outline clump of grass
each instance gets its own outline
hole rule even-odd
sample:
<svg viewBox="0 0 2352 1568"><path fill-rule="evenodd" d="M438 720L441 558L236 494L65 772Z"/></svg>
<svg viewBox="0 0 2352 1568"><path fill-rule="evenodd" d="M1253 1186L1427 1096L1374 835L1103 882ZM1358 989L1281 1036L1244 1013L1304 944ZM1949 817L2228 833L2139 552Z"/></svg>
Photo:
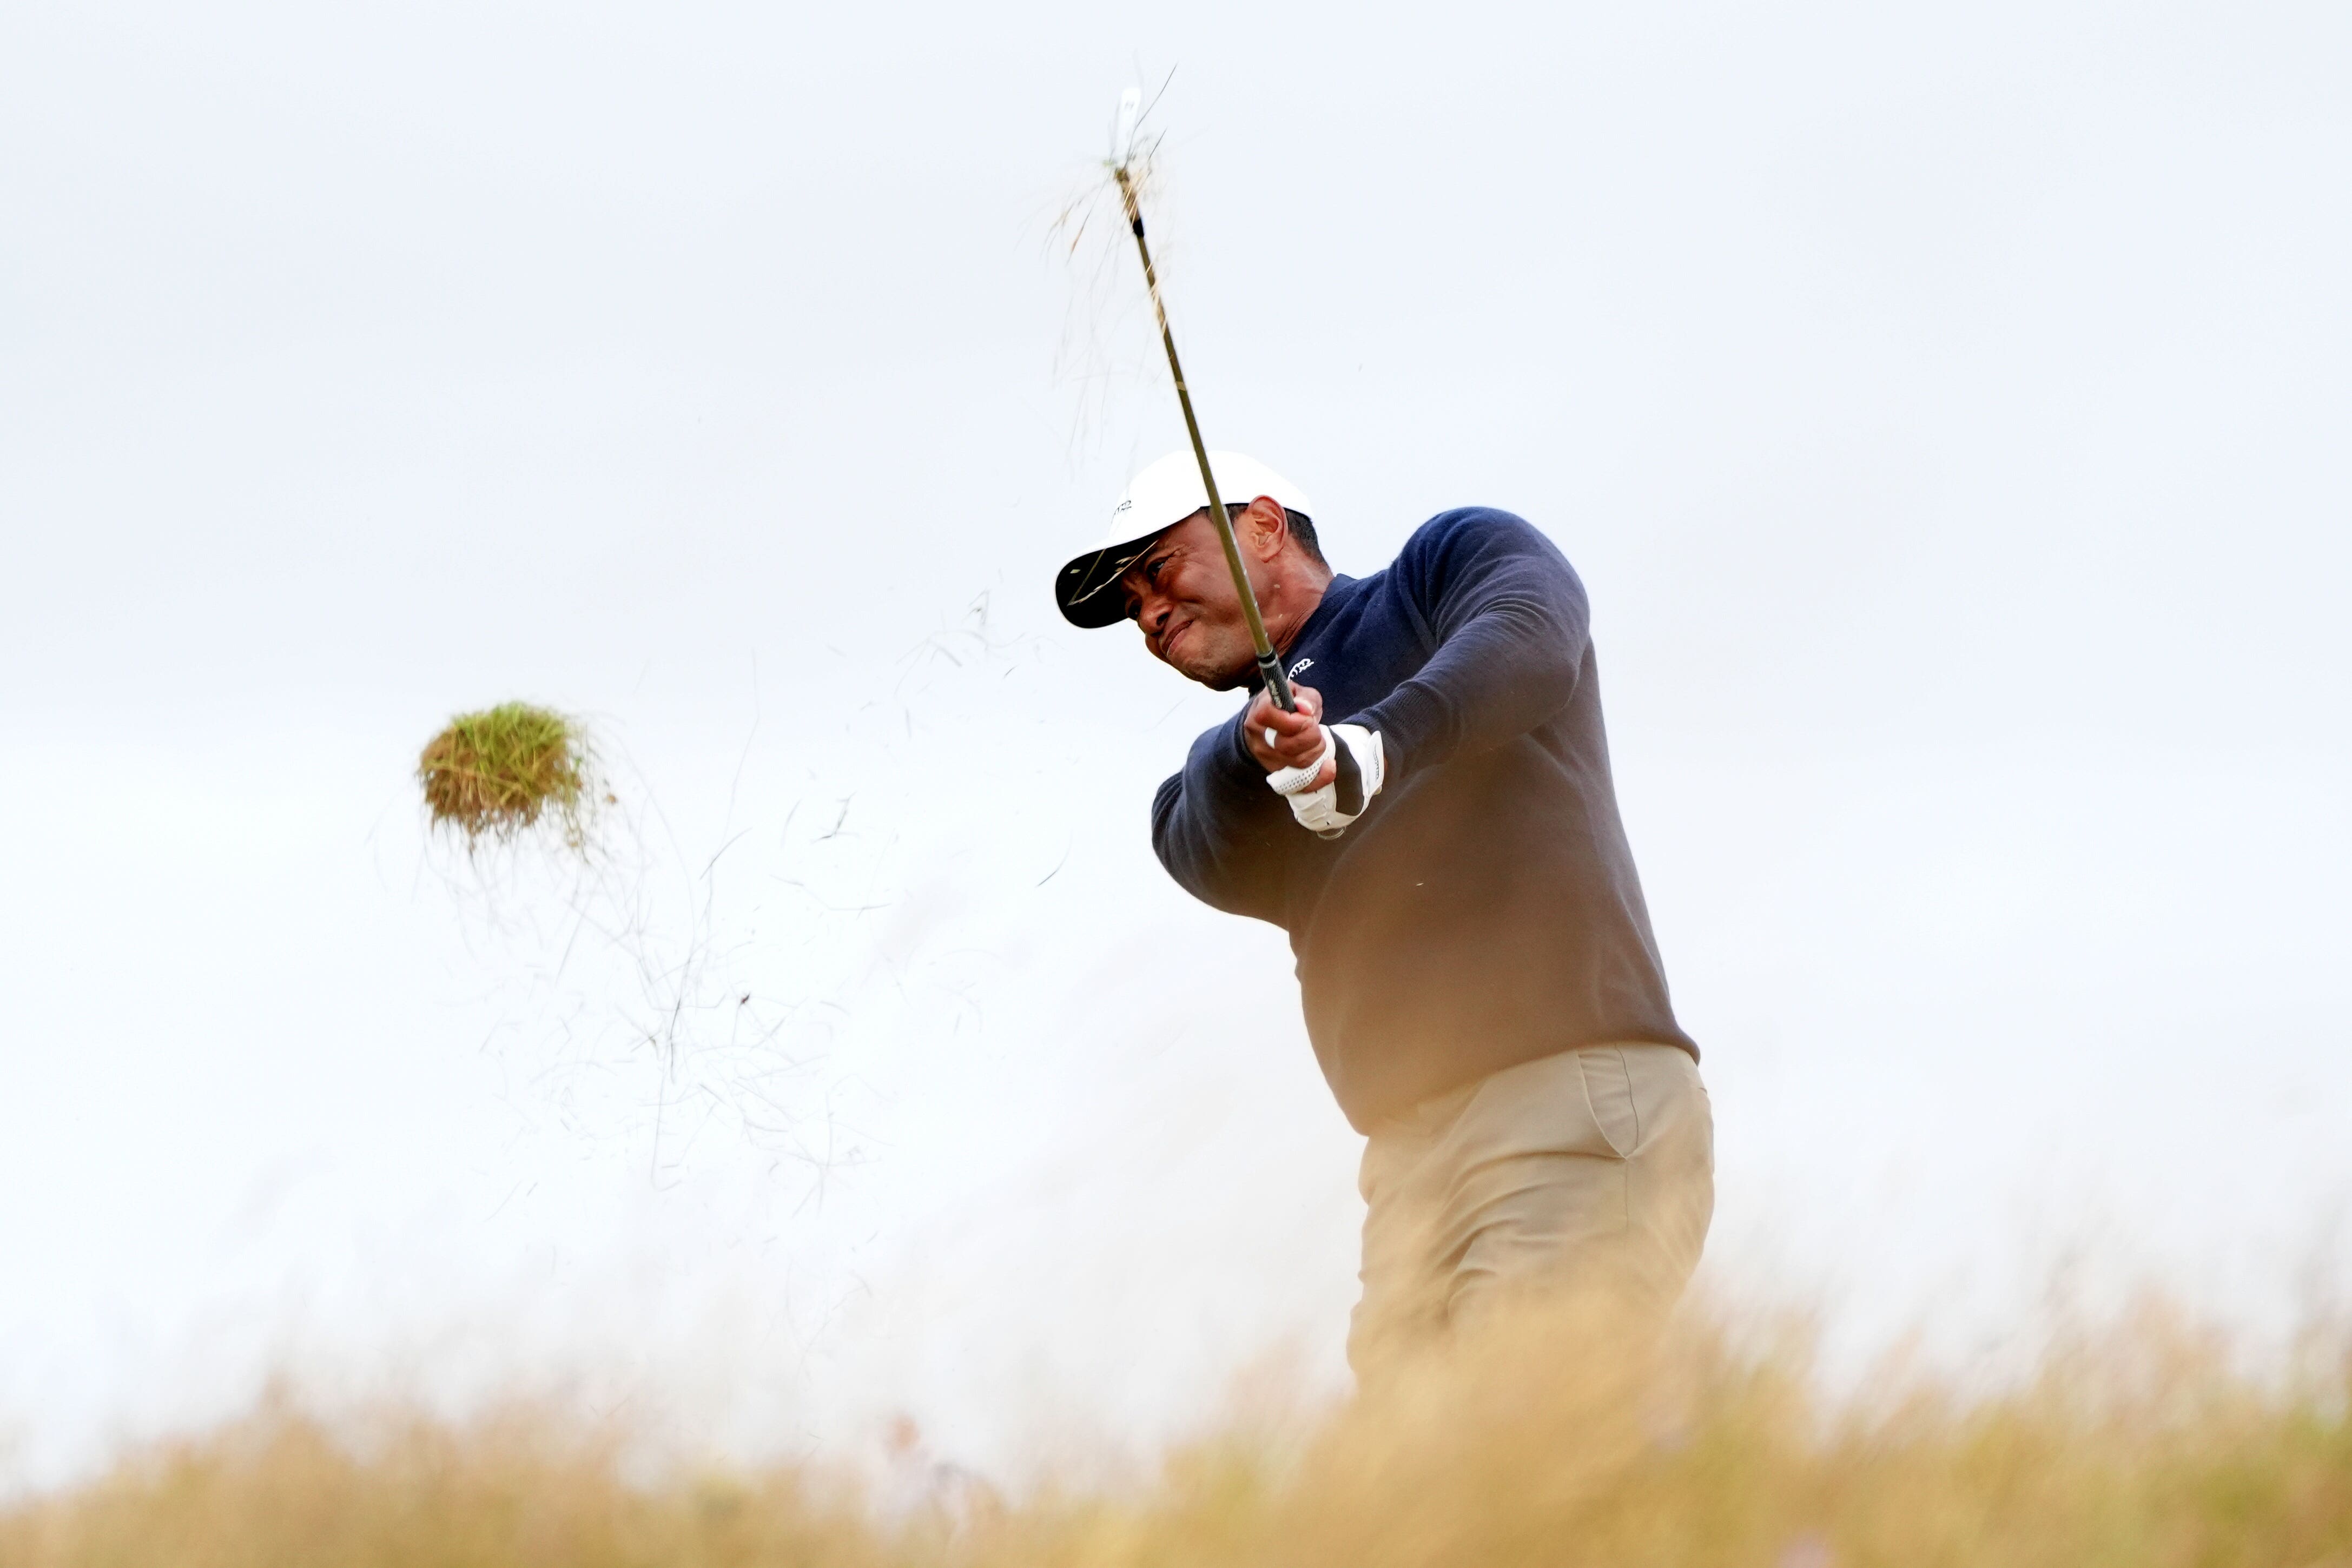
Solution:
<svg viewBox="0 0 2352 1568"><path fill-rule="evenodd" d="M470 850L485 837L508 842L545 820L551 820L571 849L584 851L596 793L593 759L583 725L567 716L526 703L511 702L455 717L422 750L417 774L432 824L462 832Z"/></svg>

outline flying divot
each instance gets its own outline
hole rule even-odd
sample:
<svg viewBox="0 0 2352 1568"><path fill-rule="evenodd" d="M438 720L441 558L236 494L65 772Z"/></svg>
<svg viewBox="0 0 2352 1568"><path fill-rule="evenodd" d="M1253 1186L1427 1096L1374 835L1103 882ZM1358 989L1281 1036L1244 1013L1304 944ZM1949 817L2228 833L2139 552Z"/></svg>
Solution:
<svg viewBox="0 0 2352 1568"><path fill-rule="evenodd" d="M496 843L510 843L544 821L551 822L568 850L585 853L600 787L584 726L573 717L529 704L513 702L457 716L424 747L416 771L431 825L461 834L469 852L487 838Z"/></svg>

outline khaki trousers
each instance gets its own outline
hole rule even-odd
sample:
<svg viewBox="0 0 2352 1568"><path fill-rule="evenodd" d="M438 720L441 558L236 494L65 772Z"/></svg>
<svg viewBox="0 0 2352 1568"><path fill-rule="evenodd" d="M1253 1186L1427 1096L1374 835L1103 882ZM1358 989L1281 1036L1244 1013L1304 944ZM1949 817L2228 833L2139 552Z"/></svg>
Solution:
<svg viewBox="0 0 2352 1568"><path fill-rule="evenodd" d="M1643 1042L1588 1047L1522 1063L1430 1100L1371 1130L1360 1166L1360 1190L1369 1208L1363 1230L1362 1295L1351 1323L1348 1354L1360 1378L1395 1355L1431 1346L1501 1300L1541 1290L1601 1292L1640 1322L1664 1320L1698 1261L1713 1208L1712 1119L1709 1100L1690 1054L1673 1046Z"/></svg>

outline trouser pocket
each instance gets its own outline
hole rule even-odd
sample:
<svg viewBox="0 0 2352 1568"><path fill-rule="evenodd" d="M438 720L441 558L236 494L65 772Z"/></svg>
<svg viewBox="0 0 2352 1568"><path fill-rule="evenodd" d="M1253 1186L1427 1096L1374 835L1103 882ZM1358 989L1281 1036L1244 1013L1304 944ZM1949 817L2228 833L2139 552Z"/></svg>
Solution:
<svg viewBox="0 0 2352 1568"><path fill-rule="evenodd" d="M1579 1066L1587 1103L1596 1127L1610 1152L1620 1159L1631 1158L1640 1145L1640 1117L1633 1092L1630 1067L1622 1050L1612 1045L1582 1049L1573 1053Z"/></svg>

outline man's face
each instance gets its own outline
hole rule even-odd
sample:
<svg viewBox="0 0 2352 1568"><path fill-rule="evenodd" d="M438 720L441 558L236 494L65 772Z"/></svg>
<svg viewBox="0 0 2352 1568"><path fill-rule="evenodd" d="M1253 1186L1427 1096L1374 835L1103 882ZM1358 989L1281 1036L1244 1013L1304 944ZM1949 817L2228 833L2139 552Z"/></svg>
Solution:
<svg viewBox="0 0 2352 1568"><path fill-rule="evenodd" d="M1254 646L1217 532L1204 508L1160 535L1122 576L1118 586L1152 654L1191 679L1219 690L1241 685L1255 664Z"/></svg>

